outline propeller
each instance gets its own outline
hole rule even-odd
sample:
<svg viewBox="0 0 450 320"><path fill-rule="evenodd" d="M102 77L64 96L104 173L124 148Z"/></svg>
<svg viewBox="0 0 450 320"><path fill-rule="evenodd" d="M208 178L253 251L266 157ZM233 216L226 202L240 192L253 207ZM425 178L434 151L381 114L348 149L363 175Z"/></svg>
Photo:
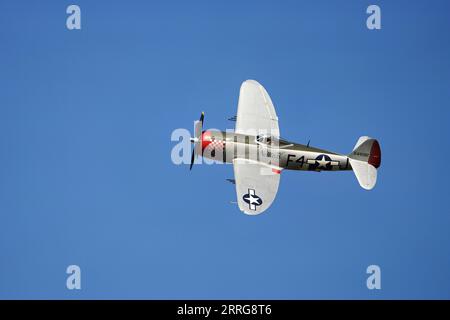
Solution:
<svg viewBox="0 0 450 320"><path fill-rule="evenodd" d="M201 139L203 124L204 116L204 112L202 112L199 120L195 121L194 128L194 138L189 139L194 145L193 149L192 150L191 157L190 170L192 170L193 165L195 161L196 156L200 154L201 154Z"/></svg>

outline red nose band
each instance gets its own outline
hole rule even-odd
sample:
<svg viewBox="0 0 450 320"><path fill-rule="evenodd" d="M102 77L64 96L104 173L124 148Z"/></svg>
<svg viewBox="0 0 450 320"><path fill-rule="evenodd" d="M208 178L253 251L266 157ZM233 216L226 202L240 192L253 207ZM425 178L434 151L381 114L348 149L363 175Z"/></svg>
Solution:
<svg viewBox="0 0 450 320"><path fill-rule="evenodd" d="M210 144L212 140L211 137L211 133L208 131L203 131L201 136L202 150L203 150Z"/></svg>

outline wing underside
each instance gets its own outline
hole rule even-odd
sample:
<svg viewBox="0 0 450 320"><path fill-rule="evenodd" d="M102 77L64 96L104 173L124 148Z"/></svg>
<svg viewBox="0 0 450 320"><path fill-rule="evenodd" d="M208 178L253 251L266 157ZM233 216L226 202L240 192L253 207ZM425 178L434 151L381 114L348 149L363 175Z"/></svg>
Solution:
<svg viewBox="0 0 450 320"><path fill-rule="evenodd" d="M235 132L243 134L255 135L263 133L276 137L280 136L278 120L273 103L269 95L262 85L254 80L247 80L241 84L238 106L238 110L236 120Z"/></svg>
<svg viewBox="0 0 450 320"><path fill-rule="evenodd" d="M276 196L278 189L280 178L279 172L268 165L250 160L237 158L233 160L237 199L240 210L249 215L258 215L270 207Z"/></svg>

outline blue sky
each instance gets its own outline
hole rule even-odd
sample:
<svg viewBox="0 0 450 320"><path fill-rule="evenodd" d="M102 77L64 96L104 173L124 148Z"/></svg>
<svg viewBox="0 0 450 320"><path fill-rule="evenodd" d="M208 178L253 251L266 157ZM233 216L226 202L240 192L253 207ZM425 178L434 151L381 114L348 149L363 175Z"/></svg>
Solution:
<svg viewBox="0 0 450 320"><path fill-rule="evenodd" d="M450 249L447 160L449 155L450 49L450 5L445 1L118 1L75 1L81 7L82 30L66 30L67 1L3 1L0 6L0 298L76 299L83 298L161 299L166 298L371 299L450 298ZM285 138L347 154L362 134L379 139L383 157L376 188L370 192L361 189L352 173L283 172L277 199L269 210L257 218L243 215L231 201L235 201L235 187L224 180L233 176L230 165L197 166L190 173L187 165L177 166L171 162L171 132L178 127L191 129L202 110L206 113L205 126L224 129L234 127L226 118L235 115L240 83L247 79L257 79L270 93L278 114L281 133ZM366 27L366 7L378 3L382 13L382 30L370 32ZM78 264L82 271L82 290L66 290L66 266ZM372 264L381 266L382 290L367 290L365 269Z"/></svg>

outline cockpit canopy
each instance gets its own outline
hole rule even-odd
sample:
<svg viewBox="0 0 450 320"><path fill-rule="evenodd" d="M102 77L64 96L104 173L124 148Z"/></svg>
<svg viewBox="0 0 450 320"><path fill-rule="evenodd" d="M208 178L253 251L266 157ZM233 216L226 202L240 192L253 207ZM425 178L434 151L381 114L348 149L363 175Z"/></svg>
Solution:
<svg viewBox="0 0 450 320"><path fill-rule="evenodd" d="M263 144L271 146L281 146L293 144L284 139L268 135L257 135L256 138L256 142L260 144Z"/></svg>

